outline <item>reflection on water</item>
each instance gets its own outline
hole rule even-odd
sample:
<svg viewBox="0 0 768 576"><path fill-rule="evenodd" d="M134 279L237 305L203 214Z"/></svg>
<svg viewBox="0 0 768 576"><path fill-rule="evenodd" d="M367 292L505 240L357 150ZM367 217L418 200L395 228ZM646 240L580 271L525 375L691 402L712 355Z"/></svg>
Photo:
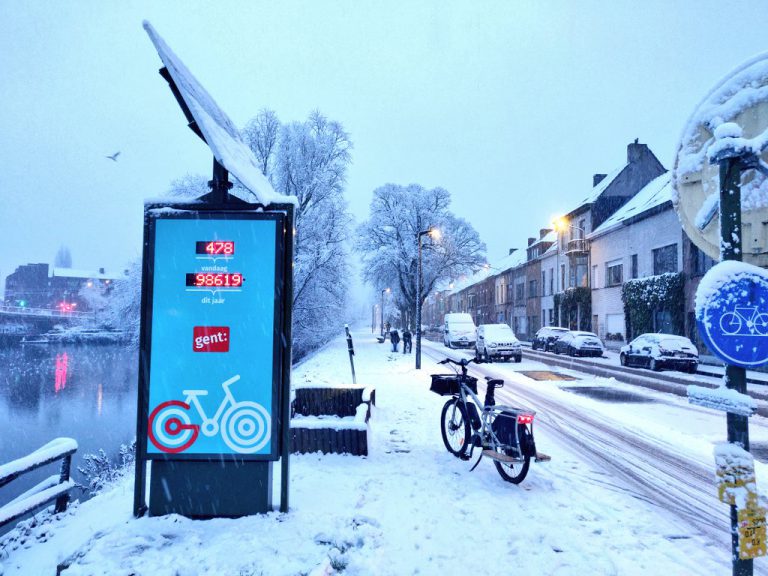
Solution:
<svg viewBox="0 0 768 576"><path fill-rule="evenodd" d="M110 455L116 454L121 444L128 444L135 437L137 370L137 352L122 346L110 345L49 345L7 346L0 350L0 464L27 455L56 437L64 436L76 439L79 447L73 461L73 476L76 481L84 483L77 470L82 456L102 448ZM6 502L41 480L58 471L55 464L22 477L0 490L0 504Z"/></svg>

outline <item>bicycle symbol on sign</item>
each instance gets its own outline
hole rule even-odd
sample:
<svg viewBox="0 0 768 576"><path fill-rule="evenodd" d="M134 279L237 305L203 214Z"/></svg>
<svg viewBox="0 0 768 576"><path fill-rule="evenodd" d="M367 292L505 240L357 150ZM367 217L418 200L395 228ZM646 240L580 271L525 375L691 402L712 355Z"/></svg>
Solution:
<svg viewBox="0 0 768 576"><path fill-rule="evenodd" d="M263 406L253 401L236 401L230 389L231 385L240 379L240 375L236 375L221 384L225 396L212 418L208 418L198 398L208 394L208 390L184 390L185 401L172 400L161 403L151 413L148 422L148 437L155 447L164 453L180 453L192 446L197 439L200 431L206 436L211 437L220 433L223 442L236 453L247 454L254 453L261 449L269 442L271 434L271 416ZM202 424L193 424L189 414L192 405L196 408Z"/></svg>
<svg viewBox="0 0 768 576"><path fill-rule="evenodd" d="M748 335L757 336L768 336L768 313L759 312L757 306L734 306L733 311L726 312L720 318L719 324L724 336Z"/></svg>

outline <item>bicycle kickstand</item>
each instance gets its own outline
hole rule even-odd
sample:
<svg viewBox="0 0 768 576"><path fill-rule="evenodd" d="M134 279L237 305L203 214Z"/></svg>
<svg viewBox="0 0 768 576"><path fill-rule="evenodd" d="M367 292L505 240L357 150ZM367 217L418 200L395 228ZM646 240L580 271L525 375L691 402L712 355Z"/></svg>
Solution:
<svg viewBox="0 0 768 576"><path fill-rule="evenodd" d="M481 445L481 440L479 435L475 434L472 438L472 443L470 449L469 455L467 455L467 460L471 460L475 447ZM477 467L482 459L483 455L481 450L480 456L470 470L470 472L474 471Z"/></svg>

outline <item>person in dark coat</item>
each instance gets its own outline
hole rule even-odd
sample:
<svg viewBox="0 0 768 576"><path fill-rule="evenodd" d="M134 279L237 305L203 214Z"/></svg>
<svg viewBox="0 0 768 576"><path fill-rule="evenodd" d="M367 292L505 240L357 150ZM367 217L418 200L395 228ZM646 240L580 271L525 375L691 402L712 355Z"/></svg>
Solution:
<svg viewBox="0 0 768 576"><path fill-rule="evenodd" d="M390 340L392 344L392 351L397 353L398 349L398 345L400 341L400 337L398 332L397 329L393 328L390 333Z"/></svg>
<svg viewBox="0 0 768 576"><path fill-rule="evenodd" d="M402 336L403 346L403 354L411 353L412 349L412 335L408 327L406 327L403 332Z"/></svg>

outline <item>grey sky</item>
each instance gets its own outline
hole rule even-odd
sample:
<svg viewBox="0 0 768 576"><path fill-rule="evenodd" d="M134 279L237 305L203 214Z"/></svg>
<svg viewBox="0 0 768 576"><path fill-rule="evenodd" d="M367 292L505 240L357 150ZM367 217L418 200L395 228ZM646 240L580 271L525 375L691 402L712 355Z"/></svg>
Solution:
<svg viewBox="0 0 768 576"><path fill-rule="evenodd" d="M142 199L162 195L172 180L188 173L211 175L210 151L185 127L184 118L157 70L162 65L140 23L147 18L234 121L241 127L263 107L274 109L282 121L302 120L315 108L344 125L355 144L346 195L358 220L365 219L373 188L388 182L446 187L453 196L453 210L471 222L487 244L490 261L503 257L509 247L520 247L555 215L569 210L588 193L594 172L608 172L624 163L627 143L636 138L649 145L666 167L671 167L678 137L690 112L715 82L746 59L768 49L768 7L765 2L663 1L435 2L16 2L0 0L3 16L0 20L0 225L6 248L0 252L0 279L24 262L51 262L60 244L70 246L75 268L120 267L141 252ZM120 150L118 163L104 157Z"/></svg>

